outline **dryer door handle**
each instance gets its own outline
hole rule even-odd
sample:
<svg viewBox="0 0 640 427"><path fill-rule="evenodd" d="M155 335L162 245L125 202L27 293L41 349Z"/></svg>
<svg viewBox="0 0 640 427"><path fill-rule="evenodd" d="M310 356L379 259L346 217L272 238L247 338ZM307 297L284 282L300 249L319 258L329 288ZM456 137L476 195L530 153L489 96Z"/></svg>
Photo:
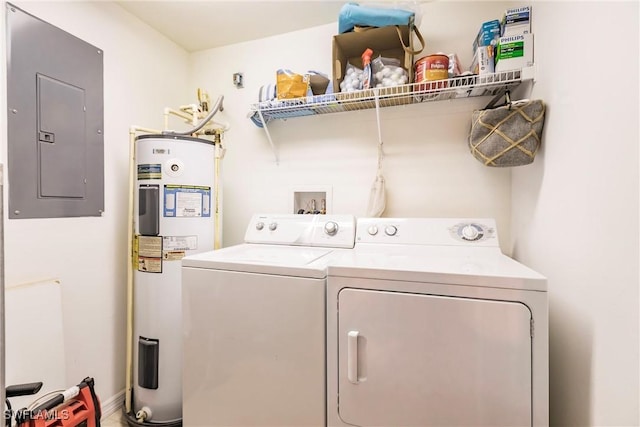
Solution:
<svg viewBox="0 0 640 427"><path fill-rule="evenodd" d="M347 337L347 376L349 381L353 384L359 384L358 373L358 341L359 331L349 331Z"/></svg>

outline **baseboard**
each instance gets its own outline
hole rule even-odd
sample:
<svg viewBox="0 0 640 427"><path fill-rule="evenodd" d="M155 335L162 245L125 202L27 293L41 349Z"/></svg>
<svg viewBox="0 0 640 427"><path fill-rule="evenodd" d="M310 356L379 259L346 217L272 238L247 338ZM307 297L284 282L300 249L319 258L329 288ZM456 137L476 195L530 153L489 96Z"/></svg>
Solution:
<svg viewBox="0 0 640 427"><path fill-rule="evenodd" d="M104 401L101 401L102 419L104 419L114 413L118 411L122 408L124 402L125 392L123 389L121 392L110 398Z"/></svg>

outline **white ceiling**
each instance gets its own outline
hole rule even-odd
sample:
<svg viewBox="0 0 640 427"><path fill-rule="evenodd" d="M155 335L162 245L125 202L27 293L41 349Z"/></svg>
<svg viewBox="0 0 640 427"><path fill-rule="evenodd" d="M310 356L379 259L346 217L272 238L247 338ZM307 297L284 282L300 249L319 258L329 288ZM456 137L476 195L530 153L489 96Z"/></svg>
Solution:
<svg viewBox="0 0 640 427"><path fill-rule="evenodd" d="M194 1L149 1L119 0L118 4L131 13L190 52L252 40L335 22L337 27L339 11L346 1L317 1L309 0L287 1L220 1L216 0Z"/></svg>

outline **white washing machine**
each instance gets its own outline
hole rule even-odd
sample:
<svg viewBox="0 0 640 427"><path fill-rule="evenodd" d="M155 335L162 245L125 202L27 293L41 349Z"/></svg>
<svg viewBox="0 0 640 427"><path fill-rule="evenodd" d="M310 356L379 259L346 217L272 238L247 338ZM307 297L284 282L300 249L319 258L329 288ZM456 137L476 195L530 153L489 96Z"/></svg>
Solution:
<svg viewBox="0 0 640 427"><path fill-rule="evenodd" d="M182 262L183 334L183 423L186 427L219 426L326 426L326 329L326 264L337 253L354 247L355 217L346 215L255 215L248 226L244 244L183 258Z"/></svg>
<svg viewBox="0 0 640 427"><path fill-rule="evenodd" d="M494 221L489 219L378 219L358 219L355 248L332 260L328 267L327 322L327 425L332 426L548 426L548 308L546 278L501 253Z"/></svg>

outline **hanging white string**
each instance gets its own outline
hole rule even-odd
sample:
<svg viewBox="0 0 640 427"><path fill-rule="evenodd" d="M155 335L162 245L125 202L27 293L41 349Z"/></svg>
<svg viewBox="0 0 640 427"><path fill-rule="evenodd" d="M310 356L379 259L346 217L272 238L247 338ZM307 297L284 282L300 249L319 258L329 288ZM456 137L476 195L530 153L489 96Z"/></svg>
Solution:
<svg viewBox="0 0 640 427"><path fill-rule="evenodd" d="M369 201L367 211L367 216L374 217L379 217L384 213L386 206L385 181L382 172L382 163L384 155L379 111L380 107L379 102L379 94L377 89L374 89L378 135L378 166L374 182L371 188Z"/></svg>
<svg viewBox="0 0 640 427"><path fill-rule="evenodd" d="M379 89L374 89L375 104L378 136L378 173L382 172L381 171L383 158L384 157L383 142L381 132L380 110L379 101Z"/></svg>

